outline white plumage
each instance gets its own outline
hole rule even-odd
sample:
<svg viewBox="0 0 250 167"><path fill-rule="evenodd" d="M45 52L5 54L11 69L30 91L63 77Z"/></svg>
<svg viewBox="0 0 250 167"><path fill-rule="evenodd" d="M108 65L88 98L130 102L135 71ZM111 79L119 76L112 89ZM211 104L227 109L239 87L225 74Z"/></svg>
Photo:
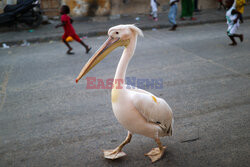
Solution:
<svg viewBox="0 0 250 167"><path fill-rule="evenodd" d="M104 157L110 159L114 159L127 155L121 151L124 146L129 143L134 133L143 135L154 139L158 145L158 148L153 148L149 153L145 154L151 158L152 162L154 162L161 158L166 147L163 147L160 141L159 137L168 136L172 136L173 124L173 114L171 109L164 99L159 98L147 91L137 88L127 89L127 85L123 82L118 86L117 80L125 81L126 70L130 60L134 54L137 41L137 36L139 35L143 36L142 30L133 25L121 25L110 28L108 32L109 38L86 64L83 68L76 80L76 82L113 50L119 46L125 46L125 48L119 62L114 79L113 87L111 95L113 112L119 123L125 127L128 131L128 136L118 147L112 150L104 150Z"/></svg>

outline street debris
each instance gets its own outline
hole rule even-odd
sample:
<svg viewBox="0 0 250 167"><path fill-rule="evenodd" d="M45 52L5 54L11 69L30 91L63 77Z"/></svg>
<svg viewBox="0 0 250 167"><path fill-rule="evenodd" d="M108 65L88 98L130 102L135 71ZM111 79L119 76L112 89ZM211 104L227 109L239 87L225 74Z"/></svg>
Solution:
<svg viewBox="0 0 250 167"><path fill-rule="evenodd" d="M21 46L30 46L30 44L27 40L23 40L23 44L22 42Z"/></svg>
<svg viewBox="0 0 250 167"><path fill-rule="evenodd" d="M81 40L89 38L86 36L82 36L84 37L80 38Z"/></svg>
<svg viewBox="0 0 250 167"><path fill-rule="evenodd" d="M61 18L59 16L55 16L51 19L55 20L59 20Z"/></svg>
<svg viewBox="0 0 250 167"><path fill-rule="evenodd" d="M50 44L54 42L55 41L51 40L49 42Z"/></svg>
<svg viewBox="0 0 250 167"><path fill-rule="evenodd" d="M157 29L156 28L152 28L152 31L156 31Z"/></svg>
<svg viewBox="0 0 250 167"><path fill-rule="evenodd" d="M9 49L11 47L4 43L2 45L4 50L5 49Z"/></svg>
<svg viewBox="0 0 250 167"><path fill-rule="evenodd" d="M49 19L48 22L48 24L52 24L56 25L57 21Z"/></svg>
<svg viewBox="0 0 250 167"><path fill-rule="evenodd" d="M30 29L29 32L34 32L34 30L32 29Z"/></svg>
<svg viewBox="0 0 250 167"><path fill-rule="evenodd" d="M197 137L195 138L181 141L181 143L183 143L187 142L188 143L196 141L200 139L201 138Z"/></svg>
<svg viewBox="0 0 250 167"><path fill-rule="evenodd" d="M49 20L48 16L44 15L42 15L42 24L49 24Z"/></svg>
<svg viewBox="0 0 250 167"><path fill-rule="evenodd" d="M115 15L113 15L109 16L110 21L111 20L120 19L121 17L121 15L119 14Z"/></svg>
<svg viewBox="0 0 250 167"><path fill-rule="evenodd" d="M138 21L140 20L140 17L136 17L135 20Z"/></svg>

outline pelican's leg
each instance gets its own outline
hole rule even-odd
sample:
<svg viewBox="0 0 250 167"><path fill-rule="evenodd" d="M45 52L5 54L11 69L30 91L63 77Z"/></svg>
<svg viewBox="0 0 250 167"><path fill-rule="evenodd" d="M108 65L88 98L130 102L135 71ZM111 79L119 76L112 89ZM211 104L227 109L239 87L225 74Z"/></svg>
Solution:
<svg viewBox="0 0 250 167"><path fill-rule="evenodd" d="M151 160L153 162L154 162L160 159L163 155L166 148L165 146L162 146L162 144L160 140L161 139L155 139L156 142L158 146L157 148L154 148L149 152L144 155L148 156Z"/></svg>
<svg viewBox="0 0 250 167"><path fill-rule="evenodd" d="M103 150L104 154L104 157L108 159L116 159L121 157L126 156L126 153L125 153L121 151L124 146L129 143L132 137L132 135L128 130L128 134L126 138L119 146L112 150Z"/></svg>

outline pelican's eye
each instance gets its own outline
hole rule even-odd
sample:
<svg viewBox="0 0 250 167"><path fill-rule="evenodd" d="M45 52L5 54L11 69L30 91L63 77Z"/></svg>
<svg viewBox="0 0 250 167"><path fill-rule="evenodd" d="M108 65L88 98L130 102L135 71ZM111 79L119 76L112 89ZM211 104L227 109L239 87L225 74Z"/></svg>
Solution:
<svg viewBox="0 0 250 167"><path fill-rule="evenodd" d="M119 34L119 32L116 32L116 34Z"/></svg>

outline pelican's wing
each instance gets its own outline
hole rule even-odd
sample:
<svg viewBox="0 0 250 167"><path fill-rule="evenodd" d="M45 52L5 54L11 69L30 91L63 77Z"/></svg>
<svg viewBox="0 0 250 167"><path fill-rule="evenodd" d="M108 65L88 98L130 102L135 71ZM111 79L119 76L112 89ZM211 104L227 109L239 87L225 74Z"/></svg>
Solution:
<svg viewBox="0 0 250 167"><path fill-rule="evenodd" d="M129 89L131 100L132 100L135 107L143 116L147 121L155 123L159 125L167 134L171 133L172 135L172 124L173 116L172 111L168 104L167 105L166 101L161 98L159 98L148 92L144 90L136 88L137 89Z"/></svg>

